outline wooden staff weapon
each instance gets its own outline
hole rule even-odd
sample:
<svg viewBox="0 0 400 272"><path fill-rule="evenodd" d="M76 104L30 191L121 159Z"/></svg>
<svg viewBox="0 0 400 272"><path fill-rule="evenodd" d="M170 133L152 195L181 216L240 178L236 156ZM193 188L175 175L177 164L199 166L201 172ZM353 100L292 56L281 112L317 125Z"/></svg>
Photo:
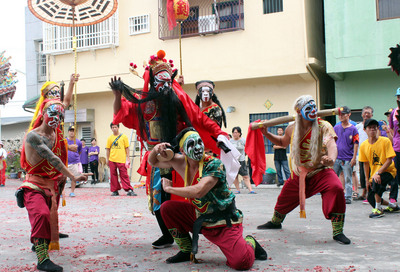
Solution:
<svg viewBox="0 0 400 272"><path fill-rule="evenodd" d="M260 122L255 122L251 124L251 129L253 130L258 129L264 127L270 127L290 122L295 121L296 115L291 115L293 116L287 115L289 116L284 116L275 118L273 119L267 120ZM341 107L339 108L321 110L317 112L317 116L320 117L338 115L340 115L340 112L344 109Z"/></svg>

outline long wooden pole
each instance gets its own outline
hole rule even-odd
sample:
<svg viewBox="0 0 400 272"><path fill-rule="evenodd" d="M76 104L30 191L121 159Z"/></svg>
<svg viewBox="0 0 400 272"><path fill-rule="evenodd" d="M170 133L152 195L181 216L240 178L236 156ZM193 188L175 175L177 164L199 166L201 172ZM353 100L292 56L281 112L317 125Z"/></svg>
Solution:
<svg viewBox="0 0 400 272"><path fill-rule="evenodd" d="M77 39L75 31L75 8L76 7L72 6L73 19L72 20L72 30L73 38L72 43L73 41L74 62L74 75L78 74L77 73ZM74 143L76 143L77 123L77 85L75 82L74 87L74 129L75 127L74 133L75 131Z"/></svg>
<svg viewBox="0 0 400 272"><path fill-rule="evenodd" d="M288 115L289 116L284 116L275 118L270 120L266 120L261 122L255 122L251 124L251 129L253 130L258 129L264 127L269 127L278 125L290 122L295 121L296 114L292 116ZM333 109L321 110L317 112L317 116L320 117L336 115L339 115L343 108L335 108Z"/></svg>
<svg viewBox="0 0 400 272"><path fill-rule="evenodd" d="M182 25L182 21L179 21L179 45L180 61L180 75L184 74L183 73L182 60L182 55L181 40L182 39L181 34Z"/></svg>

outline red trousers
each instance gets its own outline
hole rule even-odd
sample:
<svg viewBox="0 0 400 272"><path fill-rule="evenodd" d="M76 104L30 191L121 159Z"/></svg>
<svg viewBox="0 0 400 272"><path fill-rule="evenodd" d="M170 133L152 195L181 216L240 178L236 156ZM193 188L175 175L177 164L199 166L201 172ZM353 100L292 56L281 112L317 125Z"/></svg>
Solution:
<svg viewBox="0 0 400 272"><path fill-rule="evenodd" d="M234 225L231 227L225 227L227 226L212 228L202 228L201 233L211 242L219 247L227 259L226 264L230 267L237 270L247 270L251 268L255 259L255 255L253 247L246 242L243 237L243 228L241 224L239 225ZM161 215L168 229L176 228L180 233L184 233L192 232L193 225L196 219L195 210L192 204L186 202L169 200L165 202L161 205Z"/></svg>
<svg viewBox="0 0 400 272"><path fill-rule="evenodd" d="M6 177L5 175L6 171L6 166L7 168L6 161L4 160L2 161L3 167L4 168L0 170L0 185L5 185Z"/></svg>
<svg viewBox="0 0 400 272"><path fill-rule="evenodd" d="M333 213L345 213L346 207L343 188L341 182L333 169L324 169L312 177L306 180L306 199L318 193L321 193L322 203L322 209L326 219L330 219L330 215ZM286 215L299 205L299 177L293 173L293 178L291 177L286 181L282 189L274 209L281 214ZM306 209L307 211L307 204Z"/></svg>
<svg viewBox="0 0 400 272"><path fill-rule="evenodd" d="M24 203L26 208L28 212L29 219L31 226L31 241L33 244L33 238L43 238L51 241L50 218L51 198L43 195L43 194L36 190L24 188Z"/></svg>
<svg viewBox="0 0 400 272"><path fill-rule="evenodd" d="M117 191L121 189L121 185L118 181L118 170L119 172L120 179L122 186L122 188L126 191L133 190L133 188L130 183L130 181L125 164L126 163L119 163L109 161L110 175L110 191L112 192Z"/></svg>

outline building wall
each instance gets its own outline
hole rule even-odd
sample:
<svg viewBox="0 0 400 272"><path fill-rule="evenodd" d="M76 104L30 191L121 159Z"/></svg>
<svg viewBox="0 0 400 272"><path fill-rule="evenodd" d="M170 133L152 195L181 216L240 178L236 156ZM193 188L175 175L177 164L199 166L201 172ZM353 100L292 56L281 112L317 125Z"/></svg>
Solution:
<svg viewBox="0 0 400 272"><path fill-rule="evenodd" d="M388 56L390 52L389 48L394 46L399 42L398 37L400 30L400 19L396 19L377 21L376 8L376 0L324 0L325 14L326 48L327 73L337 73L351 71L356 71L382 69L389 69L387 65L389 61Z"/></svg>
<svg viewBox="0 0 400 272"><path fill-rule="evenodd" d="M185 80L184 90L194 99L196 94L194 84L198 80L206 79L213 80L216 85L215 91L224 108L231 106L237 108L235 112L226 114L228 127L223 129L229 133L234 126L240 126L246 138L249 121L249 114L287 111L293 115L292 105L295 99L301 94L311 94L318 100L317 90L327 81L322 76L318 83L307 67L308 57L316 59L318 63L324 63L322 43L323 39L322 27L314 25L322 22L322 7L315 0L306 5L306 1L284 1L283 13L263 14L262 1L244 1L245 30L182 39L183 73ZM141 64L160 49L166 50L166 59L173 59L175 64L179 69L179 48L177 39L161 41L158 37L158 1L147 1L145 6L142 0L119 1L119 46L113 49L103 49L78 53L78 72L81 76L78 85L78 109L87 108L95 109L95 136L101 149L101 156L105 156L105 145L107 138L112 133L109 127L112 117L112 106L113 96L107 84L114 75L120 76L124 82L135 88L143 88L143 80L128 73L129 63L134 61L139 67L139 75L143 72ZM50 79L59 82L63 79L68 85L68 79L74 68L74 59L72 54L50 56ZM132 36L128 36L128 17L150 14L151 26L151 33ZM272 155L267 155L267 167L273 167ZM306 25L305 15L319 17L311 20ZM121 127L121 131L130 137L131 133L128 129ZM263 104L268 100L273 104L269 110ZM138 179L136 172L138 160L134 165L134 180ZM316 74L323 75L323 64L317 69L322 69Z"/></svg>
<svg viewBox="0 0 400 272"><path fill-rule="evenodd" d="M2 130L1 139L4 140L18 139L22 139L29 125L29 122L23 122L19 123L6 125L2 125Z"/></svg>
<svg viewBox="0 0 400 272"><path fill-rule="evenodd" d="M379 120L383 119L386 120L384 114L389 108L396 108L396 99L395 95L396 91L400 86L399 78L393 72L385 70L372 70L370 71L365 71L346 73L345 81L336 81L336 99L337 105L346 105L353 109L362 109L362 107L368 105L374 108L374 118Z"/></svg>
<svg viewBox="0 0 400 272"><path fill-rule="evenodd" d="M29 11L28 6L25 9L25 36L26 44L25 42L26 64L26 96L28 100L40 94L41 83L38 82L37 59L37 41L41 41L43 36L42 31L42 22L38 19Z"/></svg>

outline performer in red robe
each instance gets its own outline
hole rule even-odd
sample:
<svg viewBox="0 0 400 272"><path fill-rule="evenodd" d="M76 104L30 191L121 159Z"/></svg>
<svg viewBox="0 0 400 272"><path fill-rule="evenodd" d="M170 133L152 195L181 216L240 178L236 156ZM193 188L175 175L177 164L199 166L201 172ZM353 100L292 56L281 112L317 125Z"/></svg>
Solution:
<svg viewBox="0 0 400 272"><path fill-rule="evenodd" d="M200 111L198 107L185 92L175 78L177 71L172 69L174 62L165 60L165 52L160 50L157 54L151 57L143 78L145 82L143 91L134 90L115 77L111 80L110 85L114 95L114 115L113 124L123 123L125 127L135 129L139 138L147 143L149 151L157 144L161 142L172 142L177 134L186 127L193 126L200 134L206 147L212 150L216 154L220 153L216 140L219 135L228 135L221 131L219 126ZM172 245L173 239L163 221L159 210L162 203L171 197L162 190L161 177L166 177L172 180L175 175L174 186L183 186L182 178L173 173L171 169L160 169L147 164L147 155L146 153L138 173L147 176L146 185L150 198L150 209L155 214L163 235L151 245L155 248L164 248ZM170 196L174 199L178 199L178 196Z"/></svg>
<svg viewBox="0 0 400 272"><path fill-rule="evenodd" d="M60 192L59 183L64 175L74 180L87 180L87 176L83 175L75 177L68 169L65 165L67 158L67 148L60 129L59 128L60 123L64 116L64 108L62 103L57 99L52 100L44 100L41 106L39 113L31 131L29 131L24 140L21 156L21 165L27 172L26 178L17 192L17 197L19 205L26 207L31 225L31 241L34 245L38 260L37 269L44 271L63 271L62 267L55 264L49 259L48 249L59 249L59 241L57 203L57 198Z"/></svg>

